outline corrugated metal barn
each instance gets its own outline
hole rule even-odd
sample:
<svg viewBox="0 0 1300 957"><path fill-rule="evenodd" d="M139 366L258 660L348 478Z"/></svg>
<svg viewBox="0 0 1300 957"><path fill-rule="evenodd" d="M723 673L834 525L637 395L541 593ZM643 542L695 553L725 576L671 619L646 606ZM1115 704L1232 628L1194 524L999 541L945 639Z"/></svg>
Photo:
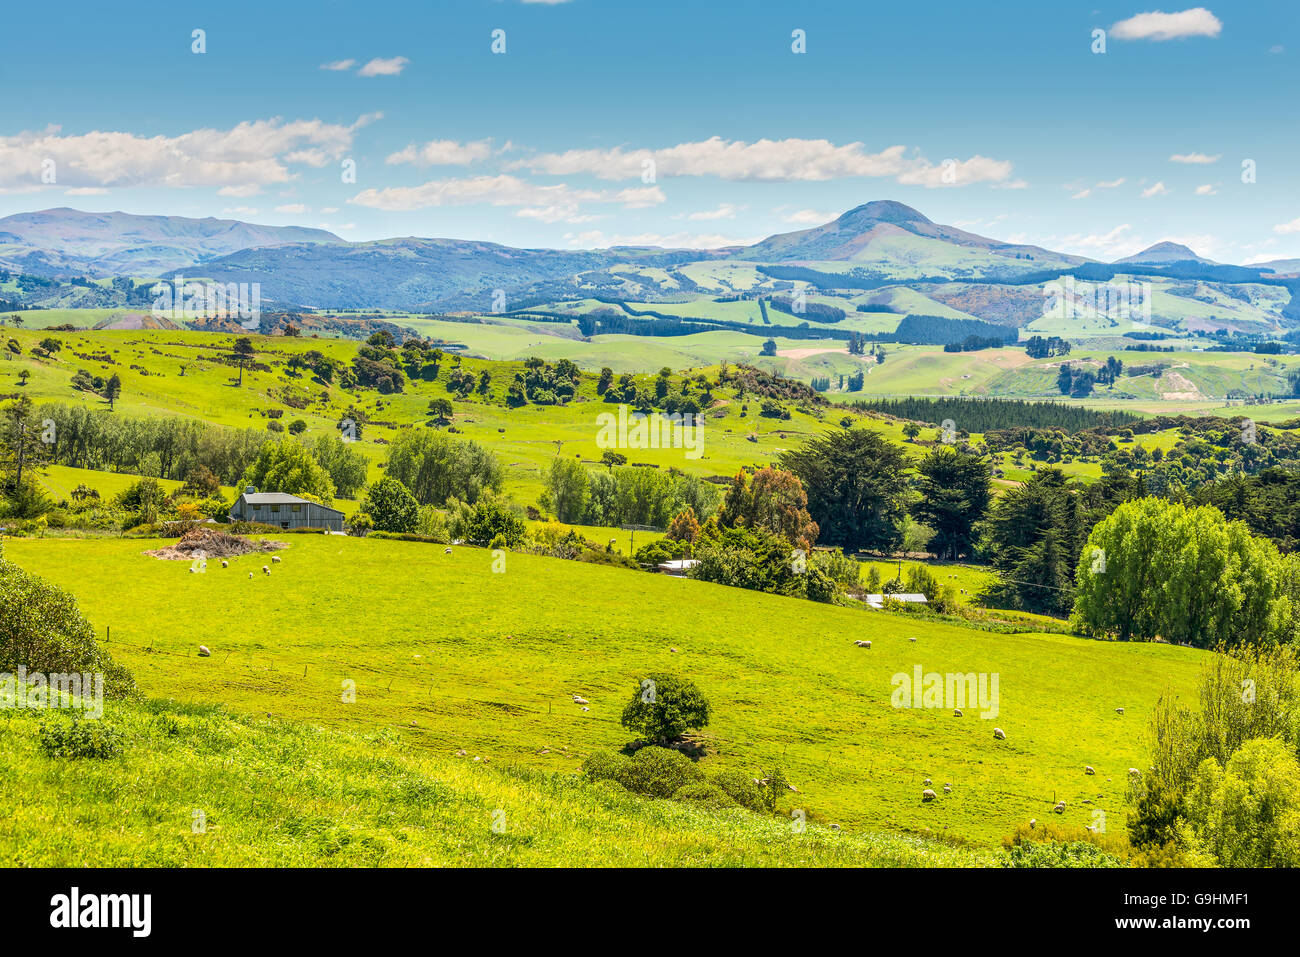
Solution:
<svg viewBox="0 0 1300 957"><path fill-rule="evenodd" d="M249 521L278 526L285 529L300 528L321 528L336 532L343 532L344 514L339 510L284 493L270 492L259 492L252 486L238 497L229 514L231 521Z"/></svg>

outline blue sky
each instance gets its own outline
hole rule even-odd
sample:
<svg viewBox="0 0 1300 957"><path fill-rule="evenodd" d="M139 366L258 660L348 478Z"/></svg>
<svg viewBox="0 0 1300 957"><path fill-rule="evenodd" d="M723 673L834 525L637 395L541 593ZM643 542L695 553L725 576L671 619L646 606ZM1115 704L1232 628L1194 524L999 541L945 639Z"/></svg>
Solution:
<svg viewBox="0 0 1300 957"><path fill-rule="evenodd" d="M913 205L934 220L989 235L1109 260L1168 238L1215 259L1238 262L1300 257L1300 13L1291 2L1213 2L1207 7L1053 3L680 2L468 0L445 2L182 3L142 1L123 9L102 3L8 4L0 48L5 105L0 114L0 215L55 206L235 218L264 223L324 226L353 241L407 235L485 239L519 246L590 247L624 242L709 247L823 222L860 202L889 198ZM492 31L505 30L505 53L492 53ZM205 30L206 53L192 53L195 29ZM794 30L806 35L806 53L792 52ZM1255 162L1255 183L1241 182L1246 160ZM1105 53L1093 53L1097 29L1105 30ZM342 175L347 160L355 162L355 184ZM55 183L41 182L52 160Z"/></svg>

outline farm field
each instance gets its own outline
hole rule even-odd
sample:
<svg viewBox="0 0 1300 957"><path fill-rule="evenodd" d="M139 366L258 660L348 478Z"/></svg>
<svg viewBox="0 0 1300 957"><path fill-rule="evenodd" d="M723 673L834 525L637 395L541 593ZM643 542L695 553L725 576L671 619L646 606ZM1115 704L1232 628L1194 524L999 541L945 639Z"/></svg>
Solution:
<svg viewBox="0 0 1300 957"><path fill-rule="evenodd" d="M188 563L160 561L140 554L162 543L117 539L9 541L5 557L73 592L112 654L133 670L145 694L372 733L384 728L438 755L463 749L501 764L571 772L593 748L619 749L630 737L617 718L644 674L666 669L688 675L706 691L714 708L703 765L755 772L779 762L814 822L835 822L855 833L877 830L950 833L987 846L1031 816L1043 819L1055 801L1067 801L1063 823L1084 825L1098 807L1122 820L1126 768L1144 765L1146 716L1165 687L1190 695L1205 654L1167 645L1105 643L1052 634L1000 634L896 614L822 605L691 581L511 553L505 574L495 574L487 550L348 538L290 535L282 563L264 577L258 556L232 560L230 569L191 575ZM892 708L892 677L923 671L1000 674L999 713L986 721L968 706L960 719L949 710ZM929 805L919 802L924 778L953 783L954 792ZM341 701L344 680L356 681L356 703ZM572 704L574 694L592 702L589 714ZM199 643L214 650L211 658L196 657ZM993 726L1005 729L1007 741L994 741ZM869 651L853 646L854 639L873 640Z"/></svg>
<svg viewBox="0 0 1300 957"><path fill-rule="evenodd" d="M155 700L143 705L110 704L104 718L130 738L120 761L79 763L74 769L39 752L38 720L23 710L0 711L0 798L7 812L0 830L0 867L430 867L491 867L988 866L994 858L982 849L959 847L899 834L838 834L814 823L797 836L786 822L739 810L712 811L642 798L616 787L586 784L575 776L515 766L501 768L411 747L390 731L359 733L278 719L230 715L218 708Z"/></svg>

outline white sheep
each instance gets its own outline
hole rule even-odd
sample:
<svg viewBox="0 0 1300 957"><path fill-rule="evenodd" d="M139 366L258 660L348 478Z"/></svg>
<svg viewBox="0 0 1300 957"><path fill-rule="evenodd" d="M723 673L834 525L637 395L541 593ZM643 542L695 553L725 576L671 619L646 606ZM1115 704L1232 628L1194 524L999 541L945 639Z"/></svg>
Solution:
<svg viewBox="0 0 1300 957"><path fill-rule="evenodd" d="M580 705L585 705L589 704L588 700L574 694L573 699L574 703Z"/></svg>
<svg viewBox="0 0 1300 957"><path fill-rule="evenodd" d="M220 564L223 569L227 569L228 567L228 562L224 560L222 560Z"/></svg>
<svg viewBox="0 0 1300 957"><path fill-rule="evenodd" d="M1005 740L1006 738L1005 732L999 728L994 728L993 735L996 740Z"/></svg>
<svg viewBox="0 0 1300 957"><path fill-rule="evenodd" d="M1053 811L1059 814L1063 814L1066 807L1066 803L1062 800L1060 801L1054 806Z"/></svg>
<svg viewBox="0 0 1300 957"><path fill-rule="evenodd" d="M958 709L954 709L954 716L959 718L963 716L962 710Z"/></svg>
<svg viewBox="0 0 1300 957"><path fill-rule="evenodd" d="M444 549L444 555L448 555L452 554L452 550L449 546Z"/></svg>
<svg viewBox="0 0 1300 957"><path fill-rule="evenodd" d="M922 802L929 802L936 799L936 795L934 791L930 789L925 789L922 793Z"/></svg>
<svg viewBox="0 0 1300 957"><path fill-rule="evenodd" d="M1122 716L1125 712L1123 707L1117 707L1115 710L1118 715Z"/></svg>
<svg viewBox="0 0 1300 957"><path fill-rule="evenodd" d="M1136 768L1129 768L1128 773L1130 777L1136 778L1140 777L1141 772Z"/></svg>
<svg viewBox="0 0 1300 957"><path fill-rule="evenodd" d="M930 778L926 778L923 782L925 786L929 787L932 783L932 782Z"/></svg>
<svg viewBox="0 0 1300 957"><path fill-rule="evenodd" d="M1095 769L1091 766L1086 765L1084 770L1086 775L1095 775Z"/></svg>
<svg viewBox="0 0 1300 957"><path fill-rule="evenodd" d="M274 564L277 564L281 562L281 558L278 556L272 556L270 561Z"/></svg>
<svg viewBox="0 0 1300 957"><path fill-rule="evenodd" d="M944 783L943 790L945 794L950 794L953 790L950 783Z"/></svg>
<svg viewBox="0 0 1300 957"><path fill-rule="evenodd" d="M870 640L856 640L854 643L857 647L870 649L872 645Z"/></svg>
<svg viewBox="0 0 1300 957"><path fill-rule="evenodd" d="M210 657L210 651L207 646L203 645L199 645L198 655L201 657Z"/></svg>

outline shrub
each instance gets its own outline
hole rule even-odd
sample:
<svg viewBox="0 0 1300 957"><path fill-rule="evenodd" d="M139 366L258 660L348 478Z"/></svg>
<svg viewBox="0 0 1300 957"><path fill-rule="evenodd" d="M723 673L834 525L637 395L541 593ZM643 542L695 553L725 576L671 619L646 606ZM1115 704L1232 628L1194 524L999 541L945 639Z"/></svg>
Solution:
<svg viewBox="0 0 1300 957"><path fill-rule="evenodd" d="M478 501L471 505L453 499L448 501L449 518L448 526L453 537L475 546L487 546L498 540L503 548L516 549L523 545L527 532L527 526L521 515L506 501L486 492Z"/></svg>
<svg viewBox="0 0 1300 957"><path fill-rule="evenodd" d="M736 804L755 812L764 810L758 786L751 777L740 771L730 770L719 772L711 777L713 785L724 792Z"/></svg>
<svg viewBox="0 0 1300 957"><path fill-rule="evenodd" d="M1085 841L1077 841L1067 843L1049 842L1014 845L1004 852L1006 865L1015 868L1116 868L1126 866L1121 859L1106 852L1096 845Z"/></svg>
<svg viewBox="0 0 1300 957"><path fill-rule="evenodd" d="M616 780L628 790L651 798L671 798L686 784L703 781L703 774L690 759L676 750L651 746L639 749L620 769Z"/></svg>
<svg viewBox="0 0 1300 957"><path fill-rule="evenodd" d="M402 483L394 478L386 476L371 485L359 509L371 518L374 530L398 533L409 533L415 531L419 518L419 508L416 500Z"/></svg>
<svg viewBox="0 0 1300 957"><path fill-rule="evenodd" d="M673 796L674 800L693 804L710 809L719 809L736 806L736 802L725 792L713 784L703 781L684 784Z"/></svg>
<svg viewBox="0 0 1300 957"><path fill-rule="evenodd" d="M701 729L709 724L710 706L696 685L689 680L668 674L652 674L639 683L621 718L623 726L653 741L664 742L679 738L688 731Z"/></svg>
<svg viewBox="0 0 1300 957"><path fill-rule="evenodd" d="M596 751L587 756L583 761L581 770L591 780L619 781L628 762L625 756L607 751Z"/></svg>
<svg viewBox="0 0 1300 957"><path fill-rule="evenodd" d="M587 550L578 556L577 560L588 563L626 568L634 570L640 570L640 565L634 560L618 552L609 552L597 550Z"/></svg>
<svg viewBox="0 0 1300 957"><path fill-rule="evenodd" d="M1186 819L1190 846L1213 856L1223 867L1300 867L1300 765L1290 747L1275 739L1257 739L1246 742L1222 767L1212 757L1204 760L1186 800Z"/></svg>
<svg viewBox="0 0 1300 957"><path fill-rule="evenodd" d="M15 673L20 665L29 671L50 674L90 673L103 675L105 695L121 697L135 692L134 680L128 671L114 662L97 644L92 626L80 613L75 598L58 588L0 558L0 672Z"/></svg>
<svg viewBox="0 0 1300 957"><path fill-rule="evenodd" d="M121 756L123 752L123 736L120 731L100 720L92 721L79 721L75 719L68 723L59 722L41 723L39 730L41 751L49 757L107 759Z"/></svg>

